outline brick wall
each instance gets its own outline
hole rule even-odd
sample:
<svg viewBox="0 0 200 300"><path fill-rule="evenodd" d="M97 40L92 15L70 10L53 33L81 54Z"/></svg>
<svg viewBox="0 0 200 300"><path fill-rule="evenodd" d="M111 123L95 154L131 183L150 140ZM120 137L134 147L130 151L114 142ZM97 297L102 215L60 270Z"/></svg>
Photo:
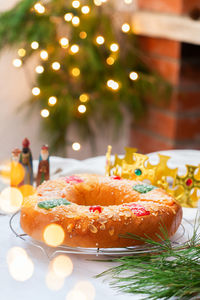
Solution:
<svg viewBox="0 0 200 300"><path fill-rule="evenodd" d="M144 153L161 150L178 148L181 149L187 148L200 149L200 46L180 42L167 39L143 36L138 36L139 44L142 54L149 65L152 69L158 72L167 80L171 83L173 88L172 95L168 102L160 100L158 103L147 98L147 111L141 122L134 123L131 132L131 146L137 147L140 152ZM149 11L153 11L170 14L188 14L195 9L200 8L200 0L138 0L139 9L144 9Z"/></svg>

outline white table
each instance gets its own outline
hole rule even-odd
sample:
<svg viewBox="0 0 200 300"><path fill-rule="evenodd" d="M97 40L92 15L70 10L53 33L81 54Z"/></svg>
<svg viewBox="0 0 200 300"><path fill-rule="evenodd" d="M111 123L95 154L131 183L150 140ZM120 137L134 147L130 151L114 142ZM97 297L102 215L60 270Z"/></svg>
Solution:
<svg viewBox="0 0 200 300"><path fill-rule="evenodd" d="M128 295L124 293L119 294L114 290L110 288L108 282L103 282L103 279L95 279L94 276L109 268L113 264L105 262L98 262L85 260L89 257L78 255L69 255L73 263L74 268L72 274L66 278L64 286L59 291L52 291L46 286L45 279L48 270L49 260L40 249L34 247L14 236L9 227L9 222L10 216L0 216L0 300L11 300L15 299L26 300L44 300L66 299L66 296L78 281L83 280L89 280L95 288L96 292L95 300L100 300L104 299L111 300L142 299L137 295ZM32 260L34 264L34 272L31 278L24 282L19 282L15 280L10 276L6 260L6 256L9 249L15 246L19 246L25 249ZM81 172L104 174L105 157L98 157L86 160L81 162L79 161L68 159L62 159L54 157L51 160L51 173L53 174L59 168L63 169L62 174L63 175L71 174ZM196 214L197 209L184 209L184 215L189 221L193 221ZM34 168L37 168L37 162L34 162ZM54 177L59 176L54 174ZM79 298L78 300L83 300Z"/></svg>

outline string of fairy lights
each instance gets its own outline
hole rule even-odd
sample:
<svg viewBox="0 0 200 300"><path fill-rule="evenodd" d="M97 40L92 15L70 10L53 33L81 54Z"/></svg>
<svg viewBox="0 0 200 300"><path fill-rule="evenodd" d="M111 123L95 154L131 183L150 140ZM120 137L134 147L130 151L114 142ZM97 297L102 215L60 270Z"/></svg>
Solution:
<svg viewBox="0 0 200 300"><path fill-rule="evenodd" d="M80 48L79 44L74 44L70 45L69 39L65 36L64 36L59 39L59 43L62 48L68 50L69 55L75 55L79 52ZM117 58L117 54L120 49L119 43L114 42L109 46L110 54L106 60L107 65L112 66L115 62ZM48 61L49 55L46 49L40 49L40 44L36 41L32 41L30 45L31 49L39 52L39 56L42 61ZM82 93L79 98L80 103L77 107L78 112L82 114L86 113L87 109L87 103L89 100L89 95L86 93ZM13 67L19 68L23 66L23 59L26 55L26 49L22 48L17 50L18 58L13 59ZM90 13L91 9L89 5L85 5L81 6L81 2L78 0L73 0L71 4L74 9L79 9L82 14L86 15ZM78 27L80 24L80 18L77 16L75 16L70 12L65 13L63 17L65 22L70 22L74 27ZM111 91L116 92L120 89L121 83L111 78L105 82L106 85ZM36 12L35 13L40 15L45 14L46 8L41 2L37 2L32 9ZM105 43L105 39L103 35L98 35L95 39L96 45L100 47ZM48 98L48 106L51 107L56 105L59 100L53 95ZM121 25L121 29L123 33L129 33L131 30L130 23L126 22ZM59 61L55 61L51 63L52 71L57 72L61 69L61 65ZM81 75L81 70L77 67L73 67L70 72L73 77L77 77ZM42 118L48 118L50 114L48 107L43 109L39 112ZM129 76L130 80L134 81L138 79L139 77L138 73L134 71L130 71ZM38 64L35 68L35 72L38 74L42 74L45 70L42 64ZM36 97L40 95L41 91L37 85L32 88L32 94ZM78 141L71 144L74 151L78 151L81 149L81 145ZM93 0L96 6L100 6L108 0ZM84 31L80 31L79 35L81 39L86 39L88 34ZM132 3L132 0L124 0L124 3L128 5Z"/></svg>

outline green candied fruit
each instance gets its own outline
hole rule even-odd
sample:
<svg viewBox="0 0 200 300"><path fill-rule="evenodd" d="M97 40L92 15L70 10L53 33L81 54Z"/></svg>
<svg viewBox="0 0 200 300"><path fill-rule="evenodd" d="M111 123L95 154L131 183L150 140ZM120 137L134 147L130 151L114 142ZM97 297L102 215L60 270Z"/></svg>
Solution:
<svg viewBox="0 0 200 300"><path fill-rule="evenodd" d="M133 186L133 189L138 192L141 193L147 193L156 188L158 188L152 185L144 184L135 184L137 185Z"/></svg>
<svg viewBox="0 0 200 300"><path fill-rule="evenodd" d="M68 201L65 199L61 198L59 199L53 199L42 201L37 204L38 206L38 207L48 210L58 206L65 205L69 205L72 203Z"/></svg>

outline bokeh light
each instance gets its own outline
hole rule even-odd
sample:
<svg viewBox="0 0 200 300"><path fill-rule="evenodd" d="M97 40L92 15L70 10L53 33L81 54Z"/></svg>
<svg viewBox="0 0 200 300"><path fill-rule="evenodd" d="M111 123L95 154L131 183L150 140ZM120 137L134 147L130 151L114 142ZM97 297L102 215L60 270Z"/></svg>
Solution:
<svg viewBox="0 0 200 300"><path fill-rule="evenodd" d="M35 69L36 73L41 74L44 72L44 67L42 65L38 65Z"/></svg>
<svg viewBox="0 0 200 300"><path fill-rule="evenodd" d="M87 37L87 33L85 31L81 31L79 35L81 39L85 39Z"/></svg>
<svg viewBox="0 0 200 300"><path fill-rule="evenodd" d="M8 213L14 213L20 209L23 201L23 196L19 189L18 189L14 187L7 187L3 189L0 195L0 208L3 212Z"/></svg>
<svg viewBox="0 0 200 300"><path fill-rule="evenodd" d="M9 170L10 184L12 187L16 187L23 182L25 174L25 170L22 164L17 162L11 162L9 166Z"/></svg>
<svg viewBox="0 0 200 300"><path fill-rule="evenodd" d="M132 0L125 0L123 1L127 4L131 4L132 2Z"/></svg>
<svg viewBox="0 0 200 300"><path fill-rule="evenodd" d="M65 21L70 22L72 20L73 16L73 14L71 13L66 13L64 16Z"/></svg>
<svg viewBox="0 0 200 300"><path fill-rule="evenodd" d="M39 87L35 87L32 89L32 93L34 96L38 96L40 93L40 88Z"/></svg>
<svg viewBox="0 0 200 300"><path fill-rule="evenodd" d="M132 72L129 74L129 78L134 81L137 80L139 76L138 77L138 73L134 72Z"/></svg>
<svg viewBox="0 0 200 300"><path fill-rule="evenodd" d="M31 185L25 184L26 185L21 185L23 186L19 187L19 189L23 196L23 198L36 194L36 188Z"/></svg>
<svg viewBox="0 0 200 300"><path fill-rule="evenodd" d="M43 238L46 244L53 247L56 247L62 244L64 240L65 236L64 230L63 229L60 225L56 224L51 224L47 226L46 227L43 233Z"/></svg>
<svg viewBox="0 0 200 300"><path fill-rule="evenodd" d="M86 111L86 106L84 105L79 105L78 107L78 111L81 113L85 113Z"/></svg>
<svg viewBox="0 0 200 300"><path fill-rule="evenodd" d="M97 36L96 39L96 43L100 45L104 44L105 40L103 36Z"/></svg>
<svg viewBox="0 0 200 300"><path fill-rule="evenodd" d="M111 79L107 81L107 86L113 90L118 90L119 88L119 83Z"/></svg>
<svg viewBox="0 0 200 300"><path fill-rule="evenodd" d="M80 281L75 284L74 289L74 290L78 290L85 294L87 299L88 300L94 300L95 298L95 288L93 284L89 281L85 280L81 281Z"/></svg>
<svg viewBox="0 0 200 300"><path fill-rule="evenodd" d="M69 40L65 37L64 37L60 39L59 42L62 47L63 48L67 48L69 45Z"/></svg>
<svg viewBox="0 0 200 300"><path fill-rule="evenodd" d="M34 50L38 49L39 47L39 43L37 41L33 41L31 44L31 48Z"/></svg>
<svg viewBox="0 0 200 300"><path fill-rule="evenodd" d="M82 7L81 10L83 14L88 14L90 11L90 7L86 5Z"/></svg>
<svg viewBox="0 0 200 300"><path fill-rule="evenodd" d="M111 56L110 56L106 59L106 63L109 65L113 65L115 61L115 59Z"/></svg>
<svg viewBox="0 0 200 300"><path fill-rule="evenodd" d="M83 93L83 95L82 93L79 97L79 100L84 103L88 101L89 99L89 98L88 94Z"/></svg>
<svg viewBox="0 0 200 300"><path fill-rule="evenodd" d="M102 4L102 0L94 0L94 4L97 6L101 6Z"/></svg>
<svg viewBox="0 0 200 300"><path fill-rule="evenodd" d="M72 6L75 8L79 8L80 6L80 2L78 0L74 0L72 3Z"/></svg>
<svg viewBox="0 0 200 300"><path fill-rule="evenodd" d="M50 114L48 109L43 109L40 111L40 115L44 118L45 118L49 117L49 113Z"/></svg>
<svg viewBox="0 0 200 300"><path fill-rule="evenodd" d="M113 52L117 52L119 49L119 45L116 43L112 43L110 46L110 50Z"/></svg>
<svg viewBox="0 0 200 300"><path fill-rule="evenodd" d="M72 19L72 23L75 27L79 26L80 22L80 20L78 16L74 16Z"/></svg>
<svg viewBox="0 0 200 300"><path fill-rule="evenodd" d="M75 54L79 52L79 46L76 44L75 44L71 46L70 50L72 54Z"/></svg>
<svg viewBox="0 0 200 300"><path fill-rule="evenodd" d="M85 293L81 291L74 289L70 291L69 292L66 297L66 300L87 300L87 297Z"/></svg>
<svg viewBox="0 0 200 300"><path fill-rule="evenodd" d="M28 280L33 274L34 270L34 266L32 261L28 256L26 252L23 248L17 247L12 247L8 252L7 257L7 261L10 275L16 280L22 282Z"/></svg>
<svg viewBox="0 0 200 300"><path fill-rule="evenodd" d="M59 255L53 259L51 263L51 269L56 275L57 276L63 278L70 276L73 270L73 265L72 261L68 256L64 255Z"/></svg>
<svg viewBox="0 0 200 300"><path fill-rule="evenodd" d="M72 145L72 149L75 151L79 151L81 148L81 147L80 143L76 142L75 141Z"/></svg>
<svg viewBox="0 0 200 300"><path fill-rule="evenodd" d="M42 50L40 53L40 56L42 60L47 60L48 58L48 52L46 50Z"/></svg>
<svg viewBox="0 0 200 300"><path fill-rule="evenodd" d="M60 63L58 62L53 62L52 65L52 69L56 71L58 71L60 68Z"/></svg>
<svg viewBox="0 0 200 300"><path fill-rule="evenodd" d="M124 23L121 28L123 29L121 30L125 33L129 32L130 30L130 25L128 23Z"/></svg>
<svg viewBox="0 0 200 300"><path fill-rule="evenodd" d="M74 77L78 77L80 74L80 69L76 67L72 69L71 72Z"/></svg>
<svg viewBox="0 0 200 300"><path fill-rule="evenodd" d="M50 98L49 96L48 103L49 106L54 106L57 102L57 98L55 96L51 96Z"/></svg>
<svg viewBox="0 0 200 300"><path fill-rule="evenodd" d="M34 6L35 11L40 14L43 14L45 12L45 8L42 4L38 2L38 4L37 2Z"/></svg>
<svg viewBox="0 0 200 300"><path fill-rule="evenodd" d="M18 48L18 54L20 57L24 57L26 54L26 50L24 48L20 48L19 50Z"/></svg>
<svg viewBox="0 0 200 300"><path fill-rule="evenodd" d="M19 68L22 66L22 60L20 59L14 59L13 62L12 62L14 67Z"/></svg>
<svg viewBox="0 0 200 300"><path fill-rule="evenodd" d="M59 277L52 271L49 271L47 274L46 279L46 283L47 287L51 290L56 291L60 290L63 286L64 284L65 278Z"/></svg>

